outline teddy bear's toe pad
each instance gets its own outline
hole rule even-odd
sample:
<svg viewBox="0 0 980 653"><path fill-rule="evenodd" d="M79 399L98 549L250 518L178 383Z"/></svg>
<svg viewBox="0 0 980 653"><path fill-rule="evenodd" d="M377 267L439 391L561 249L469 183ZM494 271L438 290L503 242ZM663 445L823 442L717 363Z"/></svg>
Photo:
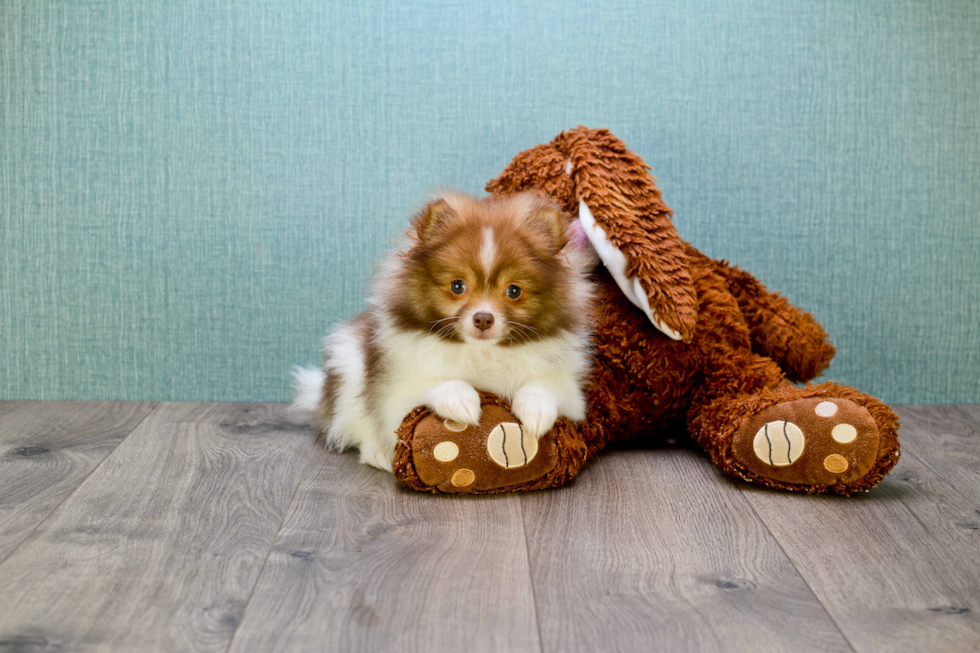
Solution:
<svg viewBox="0 0 980 653"><path fill-rule="evenodd" d="M878 427L868 410L852 401L838 398L805 398L773 405L750 417L736 432L732 443L734 458L751 473L782 482L807 485L845 483L859 479L870 471L877 457L879 438Z"/></svg>
<svg viewBox="0 0 980 653"><path fill-rule="evenodd" d="M511 422L502 422L492 429L487 439L487 451L493 461L499 466L505 469L515 469L529 464L536 457L538 450L538 442L536 438L527 434L519 423Z"/></svg>
<svg viewBox="0 0 980 653"><path fill-rule="evenodd" d="M514 487L542 477L554 469L557 463L557 452L553 431L538 439L528 435L510 412L498 406L484 405L479 425L469 426L442 419L430 414L418 423L411 444L413 461L419 478L422 482L443 492L458 493L484 492L490 490Z"/></svg>

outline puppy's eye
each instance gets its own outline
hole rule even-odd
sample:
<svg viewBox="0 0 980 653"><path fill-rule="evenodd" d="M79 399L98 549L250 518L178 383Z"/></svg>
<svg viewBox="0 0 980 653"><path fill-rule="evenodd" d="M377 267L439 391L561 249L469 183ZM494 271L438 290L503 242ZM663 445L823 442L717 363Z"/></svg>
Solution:
<svg viewBox="0 0 980 653"><path fill-rule="evenodd" d="M517 299L522 294L522 290L518 285L512 284L507 287L506 292L507 297L511 299Z"/></svg>
<svg viewBox="0 0 980 653"><path fill-rule="evenodd" d="M451 289L454 294L460 295L464 293L466 289L466 286L463 280L457 279L451 282Z"/></svg>

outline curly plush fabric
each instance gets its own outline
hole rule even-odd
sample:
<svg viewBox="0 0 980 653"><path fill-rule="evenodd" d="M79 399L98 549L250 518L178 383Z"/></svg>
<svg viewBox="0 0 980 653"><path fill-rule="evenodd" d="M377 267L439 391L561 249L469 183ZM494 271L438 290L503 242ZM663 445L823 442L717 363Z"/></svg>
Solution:
<svg viewBox="0 0 980 653"><path fill-rule="evenodd" d="M671 424L684 423L690 435L724 472L769 487L799 492L849 494L874 487L899 461L898 417L880 401L851 388L830 383L798 389L791 382L808 382L826 368L835 352L823 329L810 314L798 309L743 270L709 258L679 238L647 165L610 132L581 127L561 134L550 143L521 152L486 189L496 195L536 189L557 201L572 221L583 202L609 242L626 257L625 274L638 283L658 324L628 299L607 269L600 265L594 272L598 290L592 313L594 368L589 382L587 420L575 426L560 422L555 431L558 448L576 452L557 475L531 482L510 484L504 471L496 491L530 490L553 486L573 478L583 463L608 443L629 438L652 438ZM427 413L419 408L402 424L395 473L410 488L438 491L419 480L411 463L412 426Z"/></svg>

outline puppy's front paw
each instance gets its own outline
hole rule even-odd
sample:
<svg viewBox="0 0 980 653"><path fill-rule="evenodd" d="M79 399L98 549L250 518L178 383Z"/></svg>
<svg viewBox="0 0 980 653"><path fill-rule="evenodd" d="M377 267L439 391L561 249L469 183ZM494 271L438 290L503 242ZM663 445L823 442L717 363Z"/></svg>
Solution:
<svg viewBox="0 0 980 653"><path fill-rule="evenodd" d="M481 413L481 405L479 393L469 384L463 381L454 380L445 382L430 391L426 404L436 412L440 417L469 425L475 425L479 424Z"/></svg>
<svg viewBox="0 0 980 653"><path fill-rule="evenodd" d="M513 413L520 421L524 429L534 437L539 438L549 431L553 427L558 415L558 408L556 399L547 389L538 385L528 385L521 388L515 395L512 407Z"/></svg>

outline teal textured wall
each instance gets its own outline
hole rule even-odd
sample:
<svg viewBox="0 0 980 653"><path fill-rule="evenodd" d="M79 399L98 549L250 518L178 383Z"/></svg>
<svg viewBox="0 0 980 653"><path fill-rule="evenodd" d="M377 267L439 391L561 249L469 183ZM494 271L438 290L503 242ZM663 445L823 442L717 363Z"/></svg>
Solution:
<svg viewBox="0 0 980 653"><path fill-rule="evenodd" d="M561 0L472 2L173 2L150 0L51 3L5 0L0 15L0 398L285 400L291 364L314 361L326 327L361 308L371 266L431 188L445 184L476 192L518 152L578 124L609 127L653 167L681 234L712 256L734 260L819 317L839 348L828 376L895 402L980 402L980 3L923 1L572 3Z"/></svg>

